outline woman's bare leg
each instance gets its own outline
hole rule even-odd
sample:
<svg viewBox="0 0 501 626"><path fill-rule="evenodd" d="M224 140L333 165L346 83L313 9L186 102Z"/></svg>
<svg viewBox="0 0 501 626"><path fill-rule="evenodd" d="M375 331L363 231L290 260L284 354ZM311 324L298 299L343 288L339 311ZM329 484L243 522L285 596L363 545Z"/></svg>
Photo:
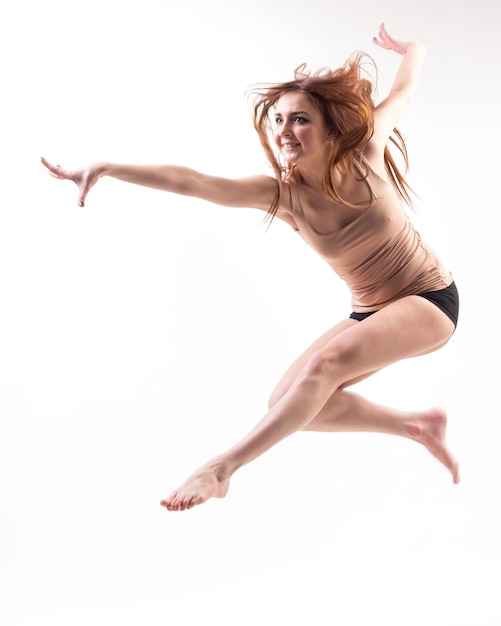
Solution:
<svg viewBox="0 0 501 626"><path fill-rule="evenodd" d="M445 410L438 408L412 412L399 411L378 405L350 392L338 390L332 396L316 417L304 427L302 431L331 432L375 432L405 437L420 443L451 472L454 482L459 483L459 465L449 450L446 441L446 432L447 420ZM224 467L224 457L214 459L214 460L201 468L186 481L185 485L192 488L196 484L201 503L210 497L224 497L228 490L230 477ZM161 503L171 510L177 510L174 500L165 500ZM189 503L185 508L189 508L198 504L196 500ZM171 495L182 494L184 486ZM205 494L209 494L206 499Z"/></svg>
<svg viewBox="0 0 501 626"><path fill-rule="evenodd" d="M346 383L369 374L393 362L432 350L445 342L452 333L452 324L433 304L419 297L411 296L391 305L359 324L347 326L310 357L287 391L276 402L251 432L232 448L203 466L180 487L160 503L170 510L185 510L205 501L211 497L223 497L227 492L231 475L240 467L256 458L277 443L294 432L312 427L315 418L325 420L320 411L330 405L329 399L335 405L335 392ZM419 424L416 415L409 436L415 431L414 438L428 439L428 449L450 468L457 480L457 466L446 450L444 440L444 419L434 418L422 416ZM370 422L372 431L376 422L369 417L375 405L364 404L352 395L352 404L358 405L358 410L351 413L351 430L366 430ZM391 411L378 407L379 415L390 425L392 418ZM395 420L388 428L394 435L397 428ZM393 413L393 418L402 420L402 414ZM340 424L337 412L334 421ZM436 424L432 429L431 420Z"/></svg>
<svg viewBox="0 0 501 626"><path fill-rule="evenodd" d="M376 404L348 391L337 390L315 418L305 426L304 430L322 432L372 432L388 434L405 437L420 443L450 471L454 482L459 483L459 467L458 463L449 450L446 441L447 416L444 410L440 408L436 408L420 411L401 411Z"/></svg>

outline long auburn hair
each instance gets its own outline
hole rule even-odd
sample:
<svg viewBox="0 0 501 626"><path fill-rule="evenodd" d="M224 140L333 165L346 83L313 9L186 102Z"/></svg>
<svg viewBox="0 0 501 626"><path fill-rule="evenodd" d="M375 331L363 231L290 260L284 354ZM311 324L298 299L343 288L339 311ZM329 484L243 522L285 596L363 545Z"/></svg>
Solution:
<svg viewBox="0 0 501 626"><path fill-rule="evenodd" d="M369 172L366 165L362 160L362 151L372 136L374 107L373 94L377 83L362 76L364 61L368 61L377 72L376 64L368 54L358 52L352 55L343 66L335 70L324 68L314 73L308 70L305 63L294 69L294 80L273 85L254 87L251 92L255 95L253 121L261 143L275 173L278 185L276 195L268 211L268 216L271 220L276 215L283 192L283 183L292 172L294 164L289 162L281 165L271 143L272 132L271 111L283 93L298 91L306 93L313 99L324 118L326 124L334 139L323 177L324 190L334 200L347 206L354 207L360 205L354 205L340 195L334 183L334 172L339 168L355 178L367 178ZM387 144L384 151L385 168L390 181L402 201L412 207L411 189L397 165ZM389 141L397 148L403 158L406 174L409 166L406 144L401 134L395 127Z"/></svg>

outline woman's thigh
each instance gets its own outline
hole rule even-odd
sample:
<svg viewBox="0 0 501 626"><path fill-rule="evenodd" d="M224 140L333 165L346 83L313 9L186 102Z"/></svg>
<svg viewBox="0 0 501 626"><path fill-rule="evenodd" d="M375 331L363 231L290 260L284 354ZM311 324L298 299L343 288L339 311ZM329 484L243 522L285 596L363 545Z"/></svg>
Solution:
<svg viewBox="0 0 501 626"><path fill-rule="evenodd" d="M447 343L454 331L454 326L450 319L432 303L418 296L409 296L389 305L361 322L350 319L344 320L325 333L300 355L288 369L274 390L270 398L270 405L274 404L288 389L313 356L322 353L325 360L331 358L337 369L342 369L341 373L337 372L336 376L341 376L340 386L345 387L360 381L390 364L400 360L432 352Z"/></svg>

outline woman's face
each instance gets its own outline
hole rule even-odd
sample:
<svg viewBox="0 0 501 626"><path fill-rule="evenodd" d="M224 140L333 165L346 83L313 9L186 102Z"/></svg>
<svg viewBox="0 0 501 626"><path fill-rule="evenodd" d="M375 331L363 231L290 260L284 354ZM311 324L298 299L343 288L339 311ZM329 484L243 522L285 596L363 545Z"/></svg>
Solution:
<svg viewBox="0 0 501 626"><path fill-rule="evenodd" d="M273 132L276 145L287 162L306 165L318 161L325 162L330 135L322 115L313 99L306 93L299 91L291 91L283 94L276 103Z"/></svg>

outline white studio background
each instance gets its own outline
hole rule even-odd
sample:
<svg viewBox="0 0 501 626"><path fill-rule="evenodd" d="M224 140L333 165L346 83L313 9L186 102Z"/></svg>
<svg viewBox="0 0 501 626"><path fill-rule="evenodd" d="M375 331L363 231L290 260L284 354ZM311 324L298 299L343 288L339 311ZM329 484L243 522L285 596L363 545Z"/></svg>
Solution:
<svg viewBox="0 0 501 626"><path fill-rule="evenodd" d="M20 2L0 9L1 84L0 289L0 622L6 626L162 624L400 626L499 626L501 567L498 442L501 434L497 396L499 347L498 232L498 95L500 6L488 0L352 2L253 0L125 0ZM462 319L454 340L439 353L395 366L359 386L370 399L411 409L442 403L449 410L449 441L462 464L462 484L454 487L446 470L412 442L373 435L297 434L236 474L227 497L176 515L158 505L197 466L244 435L263 414L269 392L287 365L310 341L351 310L344 286L289 228L276 222L267 231L258 212L226 209L105 179L90 193L85 210L77 206L74 186L51 179L40 163L40 155L69 167L100 159L140 163L176 163L233 178L269 171L253 129L245 90L254 83L289 80L295 67L305 61L313 68L341 64L354 49L371 52L381 69L381 94L390 86L399 58L370 43L381 20L396 37L422 39L430 48L420 88L401 125L411 154L411 181L422 197L415 220L452 270L462 294Z"/></svg>

